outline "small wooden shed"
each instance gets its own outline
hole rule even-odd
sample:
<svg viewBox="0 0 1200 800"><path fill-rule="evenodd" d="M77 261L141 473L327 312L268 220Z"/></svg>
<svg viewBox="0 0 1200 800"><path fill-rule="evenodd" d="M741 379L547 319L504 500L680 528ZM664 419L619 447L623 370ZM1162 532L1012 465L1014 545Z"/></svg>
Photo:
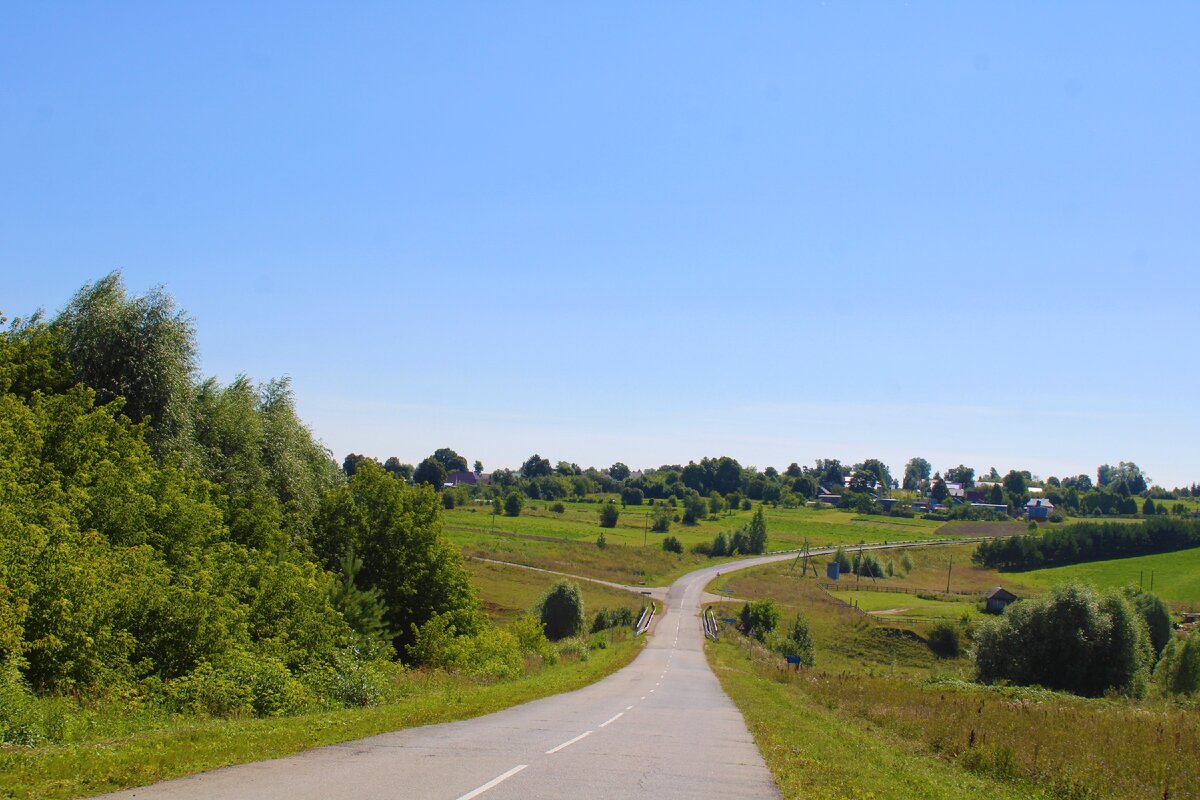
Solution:
<svg viewBox="0 0 1200 800"><path fill-rule="evenodd" d="M996 587L986 595L986 610L988 613L999 614L1010 604L1021 598L1001 587Z"/></svg>

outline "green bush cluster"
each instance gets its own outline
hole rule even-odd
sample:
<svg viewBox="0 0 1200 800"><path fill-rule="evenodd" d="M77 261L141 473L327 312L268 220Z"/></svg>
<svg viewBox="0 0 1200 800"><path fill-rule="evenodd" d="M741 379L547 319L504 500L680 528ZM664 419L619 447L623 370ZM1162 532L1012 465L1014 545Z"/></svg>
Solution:
<svg viewBox="0 0 1200 800"><path fill-rule="evenodd" d="M596 633L607 629L621 627L632 627L636 621L634 610L628 607L621 607L616 609L602 609L596 613L590 629L591 633Z"/></svg>

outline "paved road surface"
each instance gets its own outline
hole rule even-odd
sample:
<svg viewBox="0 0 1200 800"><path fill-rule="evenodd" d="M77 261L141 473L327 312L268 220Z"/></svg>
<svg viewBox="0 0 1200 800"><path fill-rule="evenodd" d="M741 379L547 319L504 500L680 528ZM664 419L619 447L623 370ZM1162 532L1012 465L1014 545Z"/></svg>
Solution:
<svg viewBox="0 0 1200 800"><path fill-rule="evenodd" d="M787 553L705 568L682 577L673 584L646 648L630 665L596 684L474 719L406 730L307 751L287 758L230 767L105 796L146 800L319 800L352 799L511 800L617 798L778 798L777 789L737 709L723 692L705 660L698 612L705 585L720 572L796 557Z"/></svg>

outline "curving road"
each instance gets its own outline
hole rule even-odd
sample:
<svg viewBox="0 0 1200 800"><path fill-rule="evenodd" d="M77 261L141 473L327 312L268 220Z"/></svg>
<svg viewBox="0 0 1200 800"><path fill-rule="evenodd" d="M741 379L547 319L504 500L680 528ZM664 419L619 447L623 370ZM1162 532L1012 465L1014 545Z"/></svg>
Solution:
<svg viewBox="0 0 1200 800"><path fill-rule="evenodd" d="M618 798L778 798L778 792L738 710L724 693L706 663L698 615L705 585L719 573L797 557L787 553L719 565L691 572L672 584L646 647L630 665L594 685L473 719L406 730L311 750L286 758L235 766L104 796L145 800L303 800L352 799L508 800Z"/></svg>

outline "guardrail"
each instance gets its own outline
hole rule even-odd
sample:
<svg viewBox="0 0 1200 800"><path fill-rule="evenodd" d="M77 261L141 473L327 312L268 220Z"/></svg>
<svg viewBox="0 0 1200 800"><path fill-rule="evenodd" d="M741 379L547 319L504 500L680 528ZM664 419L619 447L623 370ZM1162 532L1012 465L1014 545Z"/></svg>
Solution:
<svg viewBox="0 0 1200 800"><path fill-rule="evenodd" d="M656 607L653 601L648 606L643 608L642 613L639 617L634 633L634 637L644 634L651 624L656 612Z"/></svg>
<svg viewBox="0 0 1200 800"><path fill-rule="evenodd" d="M717 620L714 613L710 607L706 607L701 616L702 627L705 635L713 641L717 643L719 636Z"/></svg>

